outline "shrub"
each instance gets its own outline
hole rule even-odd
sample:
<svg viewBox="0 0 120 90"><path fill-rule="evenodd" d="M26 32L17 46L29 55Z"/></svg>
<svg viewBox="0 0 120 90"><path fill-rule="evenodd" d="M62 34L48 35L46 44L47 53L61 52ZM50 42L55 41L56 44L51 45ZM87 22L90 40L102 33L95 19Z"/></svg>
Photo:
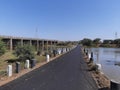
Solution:
<svg viewBox="0 0 120 90"><path fill-rule="evenodd" d="M15 51L14 54L18 57L20 61L25 61L23 60L29 59L29 60L33 59L35 55L34 56L34 51L35 51L33 47L28 45L23 45L25 46L17 46Z"/></svg>
<svg viewBox="0 0 120 90"><path fill-rule="evenodd" d="M4 42L0 39L0 56L4 54L6 50Z"/></svg>

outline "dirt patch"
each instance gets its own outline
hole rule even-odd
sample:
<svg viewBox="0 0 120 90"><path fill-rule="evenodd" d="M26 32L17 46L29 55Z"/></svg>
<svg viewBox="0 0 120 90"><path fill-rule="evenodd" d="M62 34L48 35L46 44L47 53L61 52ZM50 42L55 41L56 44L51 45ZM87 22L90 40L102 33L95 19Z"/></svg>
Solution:
<svg viewBox="0 0 120 90"><path fill-rule="evenodd" d="M102 73L97 73L94 71L91 72L93 77L96 82L99 89L100 90L104 89L105 90L110 90L110 80Z"/></svg>

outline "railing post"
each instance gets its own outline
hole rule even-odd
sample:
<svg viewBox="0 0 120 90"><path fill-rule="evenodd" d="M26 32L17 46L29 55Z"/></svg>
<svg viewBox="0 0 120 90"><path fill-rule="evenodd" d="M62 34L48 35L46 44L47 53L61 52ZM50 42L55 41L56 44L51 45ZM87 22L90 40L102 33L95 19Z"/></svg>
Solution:
<svg viewBox="0 0 120 90"><path fill-rule="evenodd" d="M12 65L8 65L7 70L7 74L9 77L12 76Z"/></svg>
<svg viewBox="0 0 120 90"><path fill-rule="evenodd" d="M30 65L30 61L28 60L26 60L25 65L25 69L29 69Z"/></svg>
<svg viewBox="0 0 120 90"><path fill-rule="evenodd" d="M111 80L110 83L110 90L120 90L120 83L115 82Z"/></svg>
<svg viewBox="0 0 120 90"><path fill-rule="evenodd" d="M46 57L46 61L49 62L50 61L50 57L47 53Z"/></svg>

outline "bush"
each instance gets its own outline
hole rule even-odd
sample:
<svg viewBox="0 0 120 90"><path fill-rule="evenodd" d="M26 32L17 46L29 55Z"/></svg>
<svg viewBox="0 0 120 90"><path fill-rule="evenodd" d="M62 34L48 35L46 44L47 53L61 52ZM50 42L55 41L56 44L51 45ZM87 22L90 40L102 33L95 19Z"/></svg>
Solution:
<svg viewBox="0 0 120 90"><path fill-rule="evenodd" d="M0 39L0 56L4 54L6 50L4 42Z"/></svg>
<svg viewBox="0 0 120 90"><path fill-rule="evenodd" d="M34 56L34 51L35 51L33 47L28 45L24 45L26 46L17 46L15 51L14 54L18 57L20 61L25 61L23 60L29 59L29 60L33 59L35 55Z"/></svg>

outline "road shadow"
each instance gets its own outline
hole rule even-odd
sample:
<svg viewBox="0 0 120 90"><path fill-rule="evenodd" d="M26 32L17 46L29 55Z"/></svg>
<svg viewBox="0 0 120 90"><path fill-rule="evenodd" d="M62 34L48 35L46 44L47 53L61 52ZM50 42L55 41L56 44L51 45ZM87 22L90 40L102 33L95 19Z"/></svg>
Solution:
<svg viewBox="0 0 120 90"><path fill-rule="evenodd" d="M99 90L110 90L110 88L106 87L98 89Z"/></svg>

